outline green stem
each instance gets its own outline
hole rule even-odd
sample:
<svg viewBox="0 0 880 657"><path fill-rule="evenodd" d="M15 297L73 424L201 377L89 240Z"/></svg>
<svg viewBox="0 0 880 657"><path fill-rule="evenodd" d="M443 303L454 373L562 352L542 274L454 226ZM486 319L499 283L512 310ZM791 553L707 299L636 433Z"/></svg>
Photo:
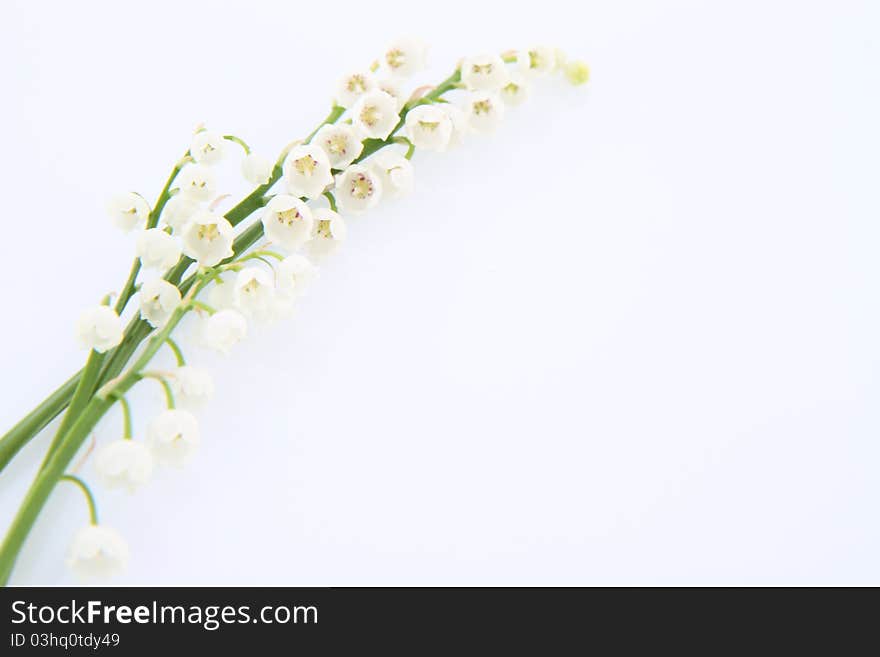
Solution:
<svg viewBox="0 0 880 657"><path fill-rule="evenodd" d="M89 510L90 521L92 525L99 525L96 502L93 493L85 482L77 476L64 474L60 477L58 481L67 481L72 483L78 487L83 493L86 498Z"/></svg>
<svg viewBox="0 0 880 657"><path fill-rule="evenodd" d="M178 344L169 336L165 341L174 354L178 367L182 367L186 365L185 359L182 351Z"/></svg>
<svg viewBox="0 0 880 657"><path fill-rule="evenodd" d="M165 377L155 372L144 372L141 378L149 378L157 381L163 388L166 401L166 405L168 409L174 409L176 405L173 391L171 386Z"/></svg>
<svg viewBox="0 0 880 657"><path fill-rule="evenodd" d="M132 416L130 404L125 396L121 395L117 397L117 399L121 407L123 415L123 438L127 440L131 440L133 435L132 426Z"/></svg>

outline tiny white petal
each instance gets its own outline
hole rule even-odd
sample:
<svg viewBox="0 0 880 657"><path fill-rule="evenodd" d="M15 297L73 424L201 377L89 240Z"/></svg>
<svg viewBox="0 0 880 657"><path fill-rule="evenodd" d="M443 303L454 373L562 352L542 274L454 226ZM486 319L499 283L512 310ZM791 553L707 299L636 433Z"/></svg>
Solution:
<svg viewBox="0 0 880 657"><path fill-rule="evenodd" d="M472 130L470 126L468 114L460 108L454 105L449 104L444 107L452 123L453 127L451 138L449 143L449 147L454 147L460 145L464 139Z"/></svg>
<svg viewBox="0 0 880 657"><path fill-rule="evenodd" d="M271 199L266 206L262 218L265 234L270 241L275 242L287 249L294 250L298 248L311 238L313 226L313 220L310 208L303 202L294 196L279 194Z"/></svg>
<svg viewBox="0 0 880 657"><path fill-rule="evenodd" d="M196 213L182 231L183 251L187 256L198 262L200 266L214 266L224 259L233 255L232 246L234 238L234 230L231 224L225 218L211 212L202 210Z"/></svg>
<svg viewBox="0 0 880 657"><path fill-rule="evenodd" d="M259 267L244 267L236 277L234 292L236 306L245 314L259 318L266 318L270 313L275 294L275 285L272 273Z"/></svg>
<svg viewBox="0 0 880 657"><path fill-rule="evenodd" d="M461 81L468 89L476 91L496 91L502 88L508 81L508 71L501 57L497 55L480 55L463 60L461 67Z"/></svg>
<svg viewBox="0 0 880 657"><path fill-rule="evenodd" d="M313 138L311 143L321 148L327 156L332 169L342 169L348 166L361 154L363 147L361 135L353 126L345 124L329 124L320 128Z"/></svg>
<svg viewBox="0 0 880 657"><path fill-rule="evenodd" d="M124 488L132 492L149 481L153 471L153 458L151 453L142 443L127 439L121 439L109 443L98 450L95 456L95 470L103 485L109 488Z"/></svg>
<svg viewBox="0 0 880 657"><path fill-rule="evenodd" d="M287 156L284 165L285 178L289 193L296 197L316 198L321 195L324 190L333 180L330 161L326 152L317 144L307 144L294 147Z"/></svg>
<svg viewBox="0 0 880 657"><path fill-rule="evenodd" d="M379 175L382 182L383 195L389 198L398 198L409 194L414 186L414 171L412 163L401 154L389 151L381 151L370 159L370 164Z"/></svg>
<svg viewBox="0 0 880 657"><path fill-rule="evenodd" d="M395 99L398 113L403 107L406 101L406 97L404 95L397 78L389 77L377 81L377 89L386 93Z"/></svg>
<svg viewBox="0 0 880 657"><path fill-rule="evenodd" d="M351 109L353 123L365 136L376 139L386 139L398 123L399 119L399 114L396 100L386 92L376 89L362 95Z"/></svg>
<svg viewBox="0 0 880 657"><path fill-rule="evenodd" d="M153 279L142 284L139 294L140 304L139 304L141 316L152 326L156 328L163 327L181 301L181 294L177 287L163 279Z"/></svg>
<svg viewBox="0 0 880 657"><path fill-rule="evenodd" d="M315 222L313 235L307 246L310 255L317 258L326 256L333 252L346 237L347 229L343 218L336 212L328 208L313 209L313 217Z"/></svg>
<svg viewBox="0 0 880 657"><path fill-rule="evenodd" d="M412 109L406 116L405 125L408 138L417 148L437 152L444 151L448 146L452 136L453 128L452 120L444 108L434 105L419 105Z"/></svg>
<svg viewBox="0 0 880 657"><path fill-rule="evenodd" d="M151 269L165 270L176 264L181 254L181 246L179 241L163 230L158 228L147 229L138 234L135 248L136 254L144 268Z"/></svg>
<svg viewBox="0 0 880 657"><path fill-rule="evenodd" d="M175 396L175 400L178 406L193 409L202 407L214 395L214 385L213 378L206 370L192 366L186 365L178 367L174 370L170 379Z"/></svg>
<svg viewBox="0 0 880 657"><path fill-rule="evenodd" d="M226 142L220 134L206 130L202 130L194 135L190 148L190 153L195 160L201 164L208 165L212 165L216 164L222 160L224 153Z"/></svg>
<svg viewBox="0 0 880 657"><path fill-rule="evenodd" d="M203 342L206 346L223 354L228 354L232 347L247 336L247 322L245 318L239 311L232 309L224 309L216 312L203 322L202 335Z"/></svg>
<svg viewBox="0 0 880 657"><path fill-rule="evenodd" d="M256 185L263 185L269 182L274 166L271 160L258 154L252 153L246 155L242 162L242 174L247 181Z"/></svg>
<svg viewBox="0 0 880 657"><path fill-rule="evenodd" d="M376 84L374 76L368 72L355 72L344 76L338 83L336 95L336 101L339 106L346 108L351 108L360 96L376 88Z"/></svg>
<svg viewBox="0 0 880 657"><path fill-rule="evenodd" d="M292 254L283 260L277 267L278 287L280 294L289 297L302 295L309 285L317 277L317 269L306 257L299 254Z"/></svg>
<svg viewBox="0 0 880 657"><path fill-rule="evenodd" d="M210 167L202 164L189 164L185 166L176 179L176 183L180 190L180 193L191 199L198 201L208 201L213 199L216 195L217 188L215 175Z"/></svg>
<svg viewBox="0 0 880 657"><path fill-rule="evenodd" d="M67 564L80 577L88 579L106 578L118 574L125 569L130 555L128 545L118 532L104 525L90 525L80 529L75 535L68 551Z"/></svg>
<svg viewBox="0 0 880 657"><path fill-rule="evenodd" d="M361 213L375 206L382 196L382 186L381 179L370 167L361 165L352 165L336 178L336 199L341 209L354 214Z"/></svg>
<svg viewBox="0 0 880 657"><path fill-rule="evenodd" d="M498 96L489 92L479 92L472 95L468 101L466 106L469 117L469 124L471 128L478 132L488 133L493 131L500 122L504 114L504 106Z"/></svg>
<svg viewBox="0 0 880 657"><path fill-rule="evenodd" d="M170 226L174 230L175 234L182 230L185 225L199 209L200 207L198 202L184 194L175 194L165 205L162 212L162 219L166 225Z"/></svg>
<svg viewBox="0 0 880 657"><path fill-rule="evenodd" d="M148 428L147 440L156 461L167 465L180 466L189 460L200 445L201 439L198 423L194 415L188 411L180 409L169 409L159 414L150 424Z"/></svg>
<svg viewBox="0 0 880 657"><path fill-rule="evenodd" d="M409 76L425 68L427 51L425 44L417 39L397 39L386 49L383 56L383 63L392 74L404 77Z"/></svg>
<svg viewBox="0 0 880 657"><path fill-rule="evenodd" d="M124 332L124 326L122 320L113 309L107 306L102 305L85 310L78 319L76 326L76 335L81 346L102 353L116 346L121 342Z"/></svg>
<svg viewBox="0 0 880 657"><path fill-rule="evenodd" d="M125 231L129 231L148 220L150 212L150 206L144 198L137 194L132 192L115 195L108 203L108 212L113 220L115 225Z"/></svg>

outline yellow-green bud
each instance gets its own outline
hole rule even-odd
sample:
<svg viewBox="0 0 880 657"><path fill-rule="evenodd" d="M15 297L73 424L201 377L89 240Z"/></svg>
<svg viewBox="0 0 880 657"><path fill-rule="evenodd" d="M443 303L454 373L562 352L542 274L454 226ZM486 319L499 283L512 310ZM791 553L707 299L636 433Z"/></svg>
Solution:
<svg viewBox="0 0 880 657"><path fill-rule="evenodd" d="M590 70L588 65L581 61L574 61L566 64L564 71L567 79L572 85L581 85L587 82L590 77Z"/></svg>

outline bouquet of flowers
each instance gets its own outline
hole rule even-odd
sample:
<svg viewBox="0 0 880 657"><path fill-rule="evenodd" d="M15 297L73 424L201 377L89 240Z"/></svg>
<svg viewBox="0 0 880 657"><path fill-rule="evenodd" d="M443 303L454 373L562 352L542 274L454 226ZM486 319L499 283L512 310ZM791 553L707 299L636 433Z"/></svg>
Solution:
<svg viewBox="0 0 880 657"><path fill-rule="evenodd" d="M86 364L0 439L0 469L5 469L21 448L61 414L62 419L0 549L0 582L6 583L27 536L55 487L62 481L80 488L88 505L91 522L76 533L69 548L69 566L85 577L109 576L123 568L128 558L128 545L116 531L99 520L95 494L78 472L85 458L92 457L94 475L101 485L134 490L148 482L155 467L183 465L200 446L199 422L193 412L211 397L215 385L207 372L188 362L174 331L189 313L198 315L202 343L224 354L247 335L249 323L286 317L316 274L316 266L346 239L346 219L375 208L380 201L408 194L414 183L412 159L416 151L444 151L474 133L493 132L508 108L524 101L535 78L558 72L576 86L587 82L590 70L580 61L568 61L561 51L543 46L462 59L446 80L403 93L404 80L424 67L426 50L419 41L395 41L373 65L342 77L329 113L308 137L289 144L274 161L253 151L243 138L198 127L186 152L175 164L154 204L133 191L118 195L109 202L109 213L117 227L134 234L134 262L120 290L82 312L74 327L78 341L88 353ZM147 424L143 441L135 438L128 392L145 380L161 387L167 408ZM254 190L222 215L214 168L240 149L241 174ZM124 419L121 438L86 450L87 439L111 407L119 404ZM162 348L171 350L178 366L170 371L151 370L151 361Z"/></svg>

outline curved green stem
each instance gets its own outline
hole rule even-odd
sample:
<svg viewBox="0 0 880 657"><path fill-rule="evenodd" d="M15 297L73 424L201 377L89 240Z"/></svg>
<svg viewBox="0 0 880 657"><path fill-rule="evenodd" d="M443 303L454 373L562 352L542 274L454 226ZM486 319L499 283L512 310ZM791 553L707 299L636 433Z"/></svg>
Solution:
<svg viewBox="0 0 880 657"><path fill-rule="evenodd" d="M133 435L132 426L132 416L130 404L124 395L120 395L116 397L121 407L123 415L123 438L127 440L131 440Z"/></svg>
<svg viewBox="0 0 880 657"><path fill-rule="evenodd" d="M72 475L65 474L60 477L58 481L67 481L72 483L78 487L83 493L86 498L89 510L90 521L92 525L97 525L99 524L96 504L94 496L87 484L79 477Z"/></svg>
<svg viewBox="0 0 880 657"><path fill-rule="evenodd" d="M186 365L186 362L182 351L178 344L170 336L166 338L165 342L173 352L178 367L182 367Z"/></svg>

